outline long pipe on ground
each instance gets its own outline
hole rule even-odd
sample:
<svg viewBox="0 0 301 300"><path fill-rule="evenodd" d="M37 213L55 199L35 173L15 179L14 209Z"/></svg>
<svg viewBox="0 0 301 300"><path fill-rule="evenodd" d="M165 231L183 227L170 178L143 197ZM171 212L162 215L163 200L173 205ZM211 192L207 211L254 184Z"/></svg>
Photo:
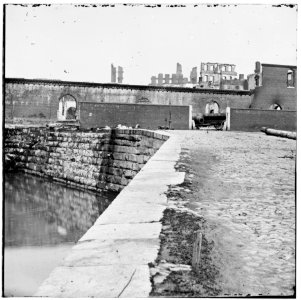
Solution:
<svg viewBox="0 0 301 300"><path fill-rule="evenodd" d="M296 140L297 138L296 132L290 131L278 130L265 127L263 127L262 126L261 131L266 133L268 135L273 135L275 136L287 138Z"/></svg>

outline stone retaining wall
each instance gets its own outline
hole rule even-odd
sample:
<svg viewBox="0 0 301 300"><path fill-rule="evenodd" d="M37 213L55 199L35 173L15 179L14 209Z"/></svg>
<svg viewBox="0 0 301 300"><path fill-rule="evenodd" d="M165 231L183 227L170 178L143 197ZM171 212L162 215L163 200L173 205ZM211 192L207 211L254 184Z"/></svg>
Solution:
<svg viewBox="0 0 301 300"><path fill-rule="evenodd" d="M168 137L154 132L143 130L104 130L97 132L84 132L68 130L58 131L44 127L32 127L28 128L5 128L5 154L6 160L10 161L14 168L22 169L27 172L50 177L56 180L65 182L70 184L79 185L92 190L101 189L105 189L115 191L119 191L131 181L148 160L160 147Z"/></svg>

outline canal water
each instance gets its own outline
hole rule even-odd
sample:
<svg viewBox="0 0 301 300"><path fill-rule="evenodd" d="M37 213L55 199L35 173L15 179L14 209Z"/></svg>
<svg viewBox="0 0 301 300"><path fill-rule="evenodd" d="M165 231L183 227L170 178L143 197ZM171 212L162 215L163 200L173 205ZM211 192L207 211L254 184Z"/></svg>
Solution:
<svg viewBox="0 0 301 300"><path fill-rule="evenodd" d="M40 285L54 268L60 264L71 248L91 226L118 194L110 192L95 193L68 186L42 178L22 173L7 173L5 177L4 232L4 296L32 296Z"/></svg>

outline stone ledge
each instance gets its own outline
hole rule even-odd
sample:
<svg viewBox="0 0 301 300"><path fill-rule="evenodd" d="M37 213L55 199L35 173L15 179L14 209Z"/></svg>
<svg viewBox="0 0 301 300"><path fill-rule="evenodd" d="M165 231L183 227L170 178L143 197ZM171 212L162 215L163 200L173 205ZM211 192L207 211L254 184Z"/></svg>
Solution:
<svg viewBox="0 0 301 300"><path fill-rule="evenodd" d="M41 297L68 298L88 297L103 298L132 297L139 298L148 295L151 285L149 278L149 269L147 265L118 265L108 265L106 266L66 267L62 266L55 269L50 276L38 290L35 296Z"/></svg>

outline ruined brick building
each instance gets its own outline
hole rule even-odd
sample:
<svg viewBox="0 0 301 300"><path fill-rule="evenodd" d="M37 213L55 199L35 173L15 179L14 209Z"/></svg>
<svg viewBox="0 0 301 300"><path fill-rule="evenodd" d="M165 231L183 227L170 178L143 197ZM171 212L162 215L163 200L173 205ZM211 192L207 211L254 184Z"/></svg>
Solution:
<svg viewBox="0 0 301 300"><path fill-rule="evenodd" d="M251 104L250 108L259 109L270 109L287 110L296 111L297 107L297 67L289 65L267 64L261 64L257 61L254 77L255 82L254 93L254 98Z"/></svg>
<svg viewBox="0 0 301 300"><path fill-rule="evenodd" d="M122 84L123 82L123 74L124 72L122 67L120 66L118 66L118 75L117 79L119 84ZM116 83L116 66L115 68L113 64L111 64L111 83Z"/></svg>
<svg viewBox="0 0 301 300"><path fill-rule="evenodd" d="M150 85L153 86L161 86L188 87L192 87L196 85L197 83L197 67L193 67L190 73L190 81L186 76L185 78L182 72L182 65L178 62L176 68L176 73L171 74L165 74L163 77L163 73L159 73L157 77L156 76L152 76Z"/></svg>
<svg viewBox="0 0 301 300"><path fill-rule="evenodd" d="M234 64L214 63L201 63L201 69L200 73L199 84L200 88L226 89L241 90L248 90L248 82L244 78L244 74L239 74L239 78L237 78L237 73L235 70L236 66Z"/></svg>
<svg viewBox="0 0 301 300"><path fill-rule="evenodd" d="M248 90L248 81L244 79L244 75L240 73L237 79L237 73L235 70L236 66L233 64L209 63L205 63L201 62L199 77L197 71L197 67L193 67L190 73L190 80L182 75L182 66L177 62L177 71L170 78L170 74L165 74L163 78L163 73L159 73L157 77L152 75L150 85L155 86L175 86L200 88L209 89L220 89L243 90Z"/></svg>

